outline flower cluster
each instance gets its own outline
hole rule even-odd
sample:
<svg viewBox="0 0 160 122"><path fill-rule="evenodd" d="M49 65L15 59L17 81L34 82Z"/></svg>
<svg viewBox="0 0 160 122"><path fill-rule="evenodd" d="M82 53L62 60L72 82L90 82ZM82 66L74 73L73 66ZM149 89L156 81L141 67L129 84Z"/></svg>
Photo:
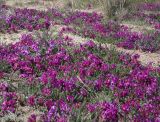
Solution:
<svg viewBox="0 0 160 122"><path fill-rule="evenodd" d="M141 10L152 11L159 11L160 9L160 2L150 3L146 3L148 2L144 3L138 4L137 9Z"/></svg>
<svg viewBox="0 0 160 122"><path fill-rule="evenodd" d="M133 9L133 12L129 13L123 17L125 18L123 19L134 19L144 21L151 25L157 30L159 31L160 29L160 13L159 15L160 7L160 3L158 2L156 3L148 3L138 4L138 5L134 11Z"/></svg>
<svg viewBox="0 0 160 122"><path fill-rule="evenodd" d="M127 27L123 25L122 26L118 23L114 21L108 21L107 23L103 23L103 18L102 16L95 13L89 14L90 13L80 12L75 12L74 14L72 13L71 15L64 19L64 24L68 25L68 26L72 25L72 28L70 27L63 28L61 32L62 33L68 31L66 32L71 32L75 34L77 34L84 37L88 37L94 39L103 43L112 43L116 42L117 45L128 49L140 49L144 51L147 51L154 52L158 50L159 50L159 42L160 44L159 37L159 33L160 33L158 29L159 29L159 14L149 15L142 14L140 13L135 13L138 15L132 15L134 14L129 15L125 15L128 16L125 18L129 18L129 16L133 17L134 16L139 16L137 17L138 19L145 18L150 18L145 20L154 25L156 29L157 29L155 33L151 33L145 34L143 33L133 32Z"/></svg>
<svg viewBox="0 0 160 122"><path fill-rule="evenodd" d="M64 121L75 120L77 117L76 111L78 111L90 114L95 113L90 117L81 119L89 120L98 119L104 121L116 121L122 118L126 118L137 121L141 118L145 121L150 120L154 120L159 117L159 109L157 109L159 105L159 80L160 72L156 69L142 66L138 61L138 55L132 56L125 54L120 54L103 47L97 46L94 42L90 41L78 47L76 45L68 43L66 39L61 38L56 40L45 41L41 40L36 40L30 35L23 35L20 42L2 47L1 51L4 53L3 60L5 60L11 65L11 69L15 72L19 71L19 77L25 80L19 84L25 84L21 90L22 93L26 94L26 100L24 104L34 107L43 107L44 114L40 117L45 121L51 122L52 121ZM6 84L1 83L2 93L1 112L6 113L7 111L16 112L17 104L19 101L16 96L16 92L10 92L11 88ZM110 97L109 102L105 99L101 102L96 100L97 95L105 92L105 96ZM34 115L28 119L31 121L36 119ZM24 89L30 90L28 92Z"/></svg>
<svg viewBox="0 0 160 122"><path fill-rule="evenodd" d="M0 18L1 27L0 32L4 32L2 33L9 32L7 33L13 32L17 32L18 30L27 29L28 31L39 30L44 28L48 29L50 25L50 22L49 17L47 17L46 13L42 11L38 11L33 9L29 9L25 8L26 9L20 9L18 8L14 10L14 12L8 16L4 18Z"/></svg>
<svg viewBox="0 0 160 122"><path fill-rule="evenodd" d="M3 45L0 46L0 66L2 67L0 70L0 78L3 82L0 83L0 113L2 116L11 112L16 113L18 109L18 105L21 105L20 94L26 95L23 101L23 105L32 107L44 113L40 117L42 121L46 122L91 121L109 121L113 122L122 121L142 121L146 122L151 121L159 121L160 113L160 83L160 69L149 66L142 66L138 60L139 56L138 54L131 56L128 54L124 54L100 45L95 44L92 40L90 40L83 44L77 45L72 42L70 38L62 36L64 32L71 32L83 36L93 38L98 41L105 39L118 41L116 44L125 48L132 48L141 49L145 51L155 51L159 49L159 32L157 32L150 34L131 32L129 28L120 25L114 21L108 21L107 23L103 23L103 16L96 13L74 12L65 12L63 13L54 9L51 9L45 12L29 9L15 9L15 14L11 15L7 20L8 24L6 30L10 30L11 26L12 30L21 29L27 29L30 31L44 28L48 29L53 24L63 24L67 26L60 31L55 39L36 38L30 34L23 34L19 42L5 46ZM18 80L16 87L12 83L16 80L7 75L11 72L17 74ZM38 117L33 114L28 119L29 122L35 122ZM3 68L5 66L8 68Z"/></svg>
<svg viewBox="0 0 160 122"><path fill-rule="evenodd" d="M144 20L155 27L157 35L154 39L150 38L147 34L132 32L131 31L128 27L122 26L117 22L110 20L109 21L104 23L104 19L102 15L95 13L91 13L75 11L62 11L54 9L49 9L46 11L40 11L32 9L20 9L18 8L13 10L15 11L10 15L4 19L5 18L0 18L1 27L0 31L3 32L12 32L12 31L16 32L19 30L26 29L29 31L47 29L52 25L57 25L62 24L67 26L68 27L62 29L61 33L66 32L66 31L74 33L84 37L88 37L96 40L97 41L105 43L112 43L116 44L121 47L123 47L129 49L140 49L144 51L148 51L153 52L159 50L159 41L157 41L159 37L158 34L160 33L159 31L160 25L159 20L159 13L153 14L147 14L143 11L138 11L127 14L124 18L136 18L142 20ZM150 33L152 37L156 36L154 34ZM7 9L6 6L5 9Z"/></svg>
<svg viewBox="0 0 160 122"><path fill-rule="evenodd" d="M88 104L87 107L88 111L92 113L97 112L99 112L100 116L99 114L99 119L103 121L111 121L115 122L113 121L118 121L118 106L114 105L113 103L105 102L101 102L93 104Z"/></svg>
<svg viewBox="0 0 160 122"><path fill-rule="evenodd" d="M2 116L3 115L9 112L15 112L16 110L17 101L17 97L16 92L13 92L9 91L9 84L5 82L1 82L0 85L0 90L1 88L0 93L0 97L1 101L0 106L1 104L1 110L0 108L1 111Z"/></svg>

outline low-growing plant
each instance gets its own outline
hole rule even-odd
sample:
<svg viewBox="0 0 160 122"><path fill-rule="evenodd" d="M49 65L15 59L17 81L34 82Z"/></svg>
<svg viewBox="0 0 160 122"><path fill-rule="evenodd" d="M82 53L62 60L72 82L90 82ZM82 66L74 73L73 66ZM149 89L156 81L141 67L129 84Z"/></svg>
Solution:
<svg viewBox="0 0 160 122"><path fill-rule="evenodd" d="M7 73L11 72L11 65L5 60L0 60L0 72L3 72Z"/></svg>
<svg viewBox="0 0 160 122"><path fill-rule="evenodd" d="M159 50L160 46L160 38L159 34L154 34L154 37L150 36L152 37L148 36L145 36L141 38L141 39L136 41L135 46L139 48L140 49L152 52L155 51Z"/></svg>
<svg viewBox="0 0 160 122"><path fill-rule="evenodd" d="M127 48L134 48L138 41L149 40L147 43L154 47L150 50L157 50L156 46L149 42L155 42L155 40L159 40L159 32L156 36L152 34L149 36L130 31L130 29L114 21L103 22L103 16L96 13L77 12L71 11L67 12L63 12L53 9L46 12L26 9L16 9L16 14L7 20L11 24L19 26L19 29L39 30L41 32L36 35L28 34L24 34L19 42L5 46L0 46L1 55L0 56L0 78L6 82L0 82L0 117L9 114L10 112L18 114L18 110L19 106L29 106L43 112L40 116L41 120L49 122L70 121L85 121L89 122L98 121L106 122L129 121L159 121L159 100L160 86L159 88L160 75L159 68L154 68L150 66L142 66L138 60L139 55L132 55L117 52L114 48L108 48L104 43L115 41L115 43L121 43L120 46ZM74 44L69 37L64 37L63 35L66 31L74 34L78 34L84 37L88 37L90 40L82 44ZM15 86L13 90L10 85L15 81L6 75L4 77L2 73L9 72L11 69L13 73L17 73L17 77L21 79ZM52 32L49 33L50 26L62 23L67 26L62 28L59 33L56 33L53 38ZM28 120L30 122L36 121L37 117L36 115L31 115ZM148 51L146 44L140 44L137 47ZM101 42L97 44L90 39ZM23 100L20 98L24 95ZM38 17L38 21L34 19Z"/></svg>

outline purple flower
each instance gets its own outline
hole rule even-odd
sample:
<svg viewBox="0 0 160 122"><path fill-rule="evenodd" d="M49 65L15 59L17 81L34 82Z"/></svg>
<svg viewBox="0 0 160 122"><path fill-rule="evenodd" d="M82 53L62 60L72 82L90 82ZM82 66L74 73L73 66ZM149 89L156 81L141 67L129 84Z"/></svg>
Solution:
<svg viewBox="0 0 160 122"><path fill-rule="evenodd" d="M92 113L95 112L97 106L94 104L88 104L87 107L88 111Z"/></svg>
<svg viewBox="0 0 160 122"><path fill-rule="evenodd" d="M121 108L124 113L128 114L129 110L130 112L130 107L129 103L124 103L126 104L122 104L121 107Z"/></svg>
<svg viewBox="0 0 160 122"><path fill-rule="evenodd" d="M48 121L46 122L51 122L52 118L56 112L56 107L53 105L50 109L47 115L47 116Z"/></svg>
<svg viewBox="0 0 160 122"><path fill-rule="evenodd" d="M36 116L37 115L33 114L28 118L28 122L36 122Z"/></svg>
<svg viewBox="0 0 160 122"><path fill-rule="evenodd" d="M71 103L74 101L74 96L68 95L67 96L67 101Z"/></svg>
<svg viewBox="0 0 160 122"><path fill-rule="evenodd" d="M46 106L49 111L50 109L54 104L52 100L53 99L50 99L45 102L45 106Z"/></svg>
<svg viewBox="0 0 160 122"><path fill-rule="evenodd" d="M51 90L48 88L43 88L42 90L42 94L45 96L50 96L51 94Z"/></svg>
<svg viewBox="0 0 160 122"><path fill-rule="evenodd" d="M57 120L57 122L68 122L68 119L65 117L59 117Z"/></svg>
<svg viewBox="0 0 160 122"><path fill-rule="evenodd" d="M107 121L117 121L118 119L118 111L117 106L116 106L113 104L106 102L103 103L99 105L102 107L102 113L101 114L102 120Z"/></svg>
<svg viewBox="0 0 160 122"><path fill-rule="evenodd" d="M28 97L27 102L30 106L34 106L35 104L35 98L37 97L33 96L29 96L31 97Z"/></svg>

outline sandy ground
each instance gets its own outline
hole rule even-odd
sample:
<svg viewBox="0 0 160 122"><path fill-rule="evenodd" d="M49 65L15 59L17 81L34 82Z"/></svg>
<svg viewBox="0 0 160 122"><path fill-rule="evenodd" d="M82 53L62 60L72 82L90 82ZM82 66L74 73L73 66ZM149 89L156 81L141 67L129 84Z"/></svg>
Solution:
<svg viewBox="0 0 160 122"><path fill-rule="evenodd" d="M130 28L132 32L137 32L142 33L140 32L154 31L155 29L151 26L149 26L145 25L147 26L142 26L134 24L128 23L123 22L121 25L124 25Z"/></svg>
<svg viewBox="0 0 160 122"><path fill-rule="evenodd" d="M9 33L4 34L0 33L0 44L6 44L15 43L19 41L22 34L24 34L28 32L24 30L22 31L17 32L19 33L15 33L7 34Z"/></svg>
<svg viewBox="0 0 160 122"><path fill-rule="evenodd" d="M22 106L24 107L21 106L17 108L19 109L16 111L18 111L17 115L18 113L18 117L16 114L12 113L10 113L5 116L1 118L0 117L0 122L28 122L28 118L32 115L33 115L33 114L37 116L36 120L37 118L37 121L35 122L42 122L40 119L40 115L44 114L41 112L40 112L32 107L26 106Z"/></svg>
<svg viewBox="0 0 160 122"><path fill-rule="evenodd" d="M154 67L158 67L160 64L160 54L156 53L151 53L143 52L139 50L130 50L122 48L120 48L112 44L102 44L102 46L106 46L110 49L111 48L115 48L118 52L122 52L128 54L133 55L137 54L141 56L140 57L138 60L142 63L141 64L145 66L151 64L151 62ZM86 39L81 37L77 35L69 34L71 33L67 33L63 35L66 36L67 36L73 39L72 41L78 44L87 42L89 39ZM100 43L96 42L94 43L98 44Z"/></svg>
<svg viewBox="0 0 160 122"><path fill-rule="evenodd" d="M63 0L50 0L46 1L42 0L6 0L6 5L13 6L11 7L26 8L32 9L43 10L47 10L47 8L51 8L54 7L58 8L62 8L66 5L65 4Z"/></svg>

